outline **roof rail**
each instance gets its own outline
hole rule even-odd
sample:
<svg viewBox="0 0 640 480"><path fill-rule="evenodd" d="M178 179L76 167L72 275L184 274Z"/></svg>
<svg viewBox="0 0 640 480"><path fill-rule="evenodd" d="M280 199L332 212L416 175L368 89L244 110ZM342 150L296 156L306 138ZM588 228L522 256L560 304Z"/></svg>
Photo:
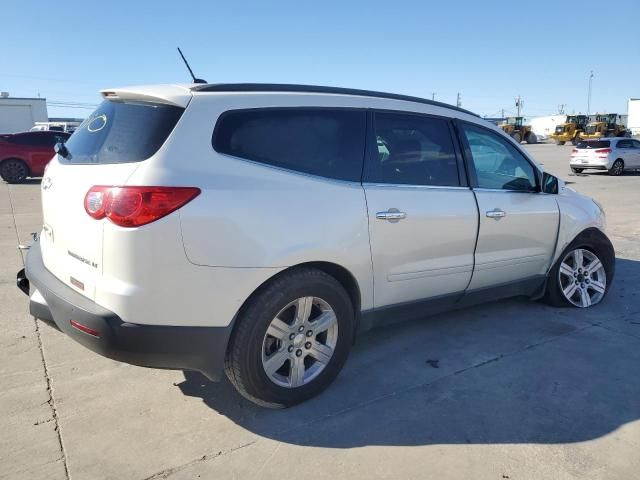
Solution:
<svg viewBox="0 0 640 480"><path fill-rule="evenodd" d="M337 94L372 97L413 102L431 105L456 110L479 118L479 115L459 107L436 101L418 97L389 93L365 90L336 87L288 84L235 83L231 84L216 84L198 85L191 88L193 91L204 92L285 92L318 93Z"/></svg>

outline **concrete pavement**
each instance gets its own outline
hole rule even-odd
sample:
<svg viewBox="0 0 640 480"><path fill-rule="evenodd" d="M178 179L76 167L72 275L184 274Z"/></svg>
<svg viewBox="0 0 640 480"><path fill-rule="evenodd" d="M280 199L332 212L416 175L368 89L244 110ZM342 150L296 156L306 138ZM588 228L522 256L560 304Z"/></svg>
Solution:
<svg viewBox="0 0 640 480"><path fill-rule="evenodd" d="M23 263L15 243L28 241L30 232L40 230L39 183L11 186L0 183L0 435L0 478L97 479L278 478L296 476L311 478L335 478L612 479L634 478L640 470L640 250L640 174L617 178L598 173L569 177L568 159L570 147L539 145L527 147L546 168L573 183L572 187L597 198L607 210L610 233L618 254L616 281L604 304L589 310L555 309L522 299L498 302L375 331L360 339L339 379L321 397L282 412L261 409L243 400L226 382L212 384L198 374L138 368L104 359L76 344L46 323L33 321L26 310L27 298L15 288L15 273Z"/></svg>

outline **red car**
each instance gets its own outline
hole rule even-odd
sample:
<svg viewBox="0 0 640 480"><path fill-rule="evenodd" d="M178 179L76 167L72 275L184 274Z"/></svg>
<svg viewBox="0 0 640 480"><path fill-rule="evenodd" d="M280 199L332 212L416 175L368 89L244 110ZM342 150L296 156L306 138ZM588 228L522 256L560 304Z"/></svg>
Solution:
<svg viewBox="0 0 640 480"><path fill-rule="evenodd" d="M54 155L54 147L56 143L63 143L69 138L70 134L56 131L36 131L21 133L0 135L0 177L9 183L20 183L28 177L35 177L42 176L46 165Z"/></svg>

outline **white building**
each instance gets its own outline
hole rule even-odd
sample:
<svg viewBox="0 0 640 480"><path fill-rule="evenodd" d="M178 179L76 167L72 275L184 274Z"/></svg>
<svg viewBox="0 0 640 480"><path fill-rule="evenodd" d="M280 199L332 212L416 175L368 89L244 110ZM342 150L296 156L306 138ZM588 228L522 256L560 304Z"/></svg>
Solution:
<svg viewBox="0 0 640 480"><path fill-rule="evenodd" d="M34 126L35 122L48 122L48 117L46 99L42 98L25 98L9 97L8 92L0 92L0 133L12 133L24 131L28 131Z"/></svg>
<svg viewBox="0 0 640 480"><path fill-rule="evenodd" d="M640 98L630 98L628 104L628 113L626 126L631 131L633 135L640 135Z"/></svg>

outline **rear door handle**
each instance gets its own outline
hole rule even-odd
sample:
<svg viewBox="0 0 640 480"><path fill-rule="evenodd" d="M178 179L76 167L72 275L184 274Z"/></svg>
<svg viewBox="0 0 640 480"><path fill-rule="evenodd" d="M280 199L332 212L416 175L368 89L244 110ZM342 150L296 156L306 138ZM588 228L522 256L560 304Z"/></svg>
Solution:
<svg viewBox="0 0 640 480"><path fill-rule="evenodd" d="M494 209L486 212L486 217L496 219L494 220L499 220L504 217L506 216L506 214L503 210L496 208Z"/></svg>
<svg viewBox="0 0 640 480"><path fill-rule="evenodd" d="M406 218L406 213L394 208L392 208L387 211L383 212L376 212L376 219L387 220L392 222L396 222L402 219Z"/></svg>

